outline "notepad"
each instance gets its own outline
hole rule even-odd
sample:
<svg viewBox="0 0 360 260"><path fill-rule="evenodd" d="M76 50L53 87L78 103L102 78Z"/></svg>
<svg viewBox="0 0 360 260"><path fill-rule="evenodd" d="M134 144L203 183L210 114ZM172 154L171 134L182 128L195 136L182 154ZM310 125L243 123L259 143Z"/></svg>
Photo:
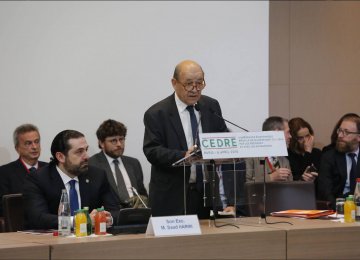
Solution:
<svg viewBox="0 0 360 260"><path fill-rule="evenodd" d="M290 217L295 217L304 218L308 219L317 218L334 214L335 212L332 210L304 210L292 209L290 210L286 210L282 211L274 212L271 213L271 216Z"/></svg>

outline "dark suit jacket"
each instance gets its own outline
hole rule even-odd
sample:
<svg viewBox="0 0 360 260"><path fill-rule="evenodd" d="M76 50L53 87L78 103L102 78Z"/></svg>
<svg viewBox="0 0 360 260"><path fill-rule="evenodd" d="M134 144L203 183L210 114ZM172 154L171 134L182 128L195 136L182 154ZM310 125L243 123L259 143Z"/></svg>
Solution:
<svg viewBox="0 0 360 260"><path fill-rule="evenodd" d="M41 169L37 174L28 175L24 183L24 192L25 214L27 226L28 228L39 229L57 229L58 225L58 208L62 189L66 188L54 164L51 164ZM94 209L104 206L105 210L110 211L113 216L115 221L118 214L119 208L114 195L111 190L107 180L105 172L91 166L90 165L88 171L79 175L79 185L81 200L81 207L88 206L90 212Z"/></svg>
<svg viewBox="0 0 360 260"><path fill-rule="evenodd" d="M0 167L0 216L4 215L3 214L2 207L2 196L8 194L23 193L23 185L25 178L29 173L23 164L20 159L14 161ZM47 165L47 163L38 160L38 167L41 168Z"/></svg>
<svg viewBox="0 0 360 260"><path fill-rule="evenodd" d="M122 161L130 179L131 185L137 190L140 195L148 196L145 188L143 182L143 175L142 168L139 161L135 158L126 156L121 156ZM111 169L107 159L102 151L92 156L89 160L89 165L97 167L103 170L105 170L107 178L113 191L117 196L117 198L120 203L124 203L126 201L120 197L115 180L114 176Z"/></svg>
<svg viewBox="0 0 360 260"><path fill-rule="evenodd" d="M347 177L347 167L345 154L339 152L334 148L327 151L322 155L318 180L318 190L320 199L330 201L333 208L335 208L335 200L339 197L343 197L343 192L345 184ZM357 176L360 176L360 161L358 157L357 164Z"/></svg>
<svg viewBox="0 0 360 260"><path fill-rule="evenodd" d="M146 111L144 115L144 120L145 130L143 148L144 153L148 160L152 164L151 171L151 177L149 191L149 198L153 216L176 215L184 214L184 171L182 167L171 167L172 164L183 157L188 149L180 117L176 106L174 94L155 104ZM221 115L221 110L218 101L209 97L202 95L198 103L200 108L202 129L204 133L219 132L226 132L227 128L223 120L214 115L215 112ZM185 183L188 184L190 175L190 168L186 166Z"/></svg>

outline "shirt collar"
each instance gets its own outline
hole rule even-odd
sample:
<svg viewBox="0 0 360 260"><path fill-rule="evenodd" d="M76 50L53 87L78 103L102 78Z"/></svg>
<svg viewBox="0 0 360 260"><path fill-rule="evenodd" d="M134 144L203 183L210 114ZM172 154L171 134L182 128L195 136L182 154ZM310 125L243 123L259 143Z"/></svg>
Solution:
<svg viewBox="0 0 360 260"><path fill-rule="evenodd" d="M79 181L78 176L77 176L73 178L71 178L66 174L57 166L56 167L57 171L59 172L60 176L62 179L64 184L66 184L70 181L72 180L76 180L77 182Z"/></svg>
<svg viewBox="0 0 360 260"><path fill-rule="evenodd" d="M119 162L120 164L122 162L121 157L115 158L113 158L109 156L103 151L103 153L105 156L110 166L111 165L112 165L114 160L117 159Z"/></svg>

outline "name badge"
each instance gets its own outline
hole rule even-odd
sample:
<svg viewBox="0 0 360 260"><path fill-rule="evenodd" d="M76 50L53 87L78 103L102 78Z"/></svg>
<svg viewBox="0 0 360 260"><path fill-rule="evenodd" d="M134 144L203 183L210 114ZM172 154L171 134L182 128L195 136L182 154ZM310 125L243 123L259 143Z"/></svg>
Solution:
<svg viewBox="0 0 360 260"><path fill-rule="evenodd" d="M146 232L147 235L154 235L155 237L160 236L169 236L192 235L200 235L201 231L197 215L183 215L179 216L174 216L154 217L150 217Z"/></svg>

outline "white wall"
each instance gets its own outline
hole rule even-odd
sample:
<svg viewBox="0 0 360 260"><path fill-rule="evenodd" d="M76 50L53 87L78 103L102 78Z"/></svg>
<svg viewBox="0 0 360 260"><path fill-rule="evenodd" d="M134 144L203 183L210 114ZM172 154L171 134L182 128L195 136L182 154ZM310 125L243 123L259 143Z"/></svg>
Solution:
<svg viewBox="0 0 360 260"><path fill-rule="evenodd" d="M0 141L0 165L18 158L12 144L12 132L18 125L28 122L33 123L40 128L42 140L42 151L41 160L48 161L50 157L50 144L56 134L65 129L75 129L84 133L90 146L90 156L98 151L95 132L100 123L109 118L121 121L129 128L125 154L139 158L142 164L147 185L150 178L150 165L142 152L143 130L143 113L150 105L171 94L173 90L170 82L175 65L183 59L193 59L203 66L207 86L203 93L218 99L223 108L223 116L250 130L259 130L263 121L268 115L268 1L218 2L214 1L154 2L149 1L137 2L98 1L88 2L82 1L81 2L0 2L0 116L1 120Z"/></svg>

